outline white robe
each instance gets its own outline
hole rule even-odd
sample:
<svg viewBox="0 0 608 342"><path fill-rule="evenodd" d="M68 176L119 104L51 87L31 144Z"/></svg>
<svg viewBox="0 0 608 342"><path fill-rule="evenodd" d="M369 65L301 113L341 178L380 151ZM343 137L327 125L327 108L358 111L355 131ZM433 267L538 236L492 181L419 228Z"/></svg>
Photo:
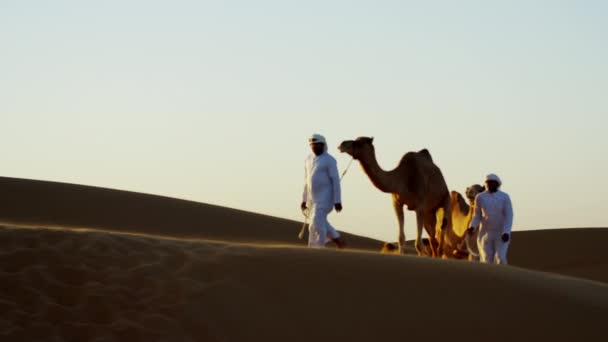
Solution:
<svg viewBox="0 0 608 342"><path fill-rule="evenodd" d="M310 210L311 221L309 227L309 237L308 246L313 247L320 248L324 247L328 239L337 239L340 235L332 225L328 222L327 217L336 203L341 203L341 196L340 179L336 160L326 152L324 153L318 156L313 154L308 157L305 162L305 183L302 202L306 203Z"/></svg>
<svg viewBox="0 0 608 342"><path fill-rule="evenodd" d="M490 263L507 264L507 253L510 240L506 243L502 241L502 236L505 232L511 235L513 220L513 211L511 201L509 195L499 190L494 193L488 191L478 194L475 201L475 212L470 226L475 227L479 226L479 233L477 242L479 247L480 257L480 262Z"/></svg>

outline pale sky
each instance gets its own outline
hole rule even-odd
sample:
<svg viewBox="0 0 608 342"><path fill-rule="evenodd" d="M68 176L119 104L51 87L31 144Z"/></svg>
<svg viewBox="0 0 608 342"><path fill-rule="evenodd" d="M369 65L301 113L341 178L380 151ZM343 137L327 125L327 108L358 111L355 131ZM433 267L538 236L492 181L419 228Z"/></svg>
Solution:
<svg viewBox="0 0 608 342"><path fill-rule="evenodd" d="M463 192L467 185L482 182L485 173L494 172L504 178L503 190L511 194L515 212L515 230L567 227L608 226L608 161L606 157L608 113L608 1L330 1L147 1L46 1L0 0L0 175L77 183L157 194L221 205L298 220L308 136L317 132L325 135L342 172L350 158L335 150L340 141L363 135L374 136L379 161L386 170L394 167L405 152L427 147L444 174L450 189ZM389 196L377 191L355 163L343 181L344 212L329 216L337 229L393 242L397 237L397 227ZM406 213L407 239L414 238L414 213Z"/></svg>

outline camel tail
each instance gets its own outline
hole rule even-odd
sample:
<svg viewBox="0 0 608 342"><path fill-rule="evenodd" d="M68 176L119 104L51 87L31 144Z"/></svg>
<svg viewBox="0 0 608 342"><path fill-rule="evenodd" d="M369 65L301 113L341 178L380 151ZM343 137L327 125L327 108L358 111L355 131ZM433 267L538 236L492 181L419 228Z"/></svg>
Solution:
<svg viewBox="0 0 608 342"><path fill-rule="evenodd" d="M438 224L440 224L440 230L436 231L439 246L438 253L440 256L444 254L446 240L450 230L452 229L451 208L451 199L450 194L446 194L441 206L437 209L436 213ZM441 218L441 221L438 219Z"/></svg>
<svg viewBox="0 0 608 342"><path fill-rule="evenodd" d="M442 228L447 229L445 228L451 229L451 220L451 197L448 193L445 197L443 205L444 210L446 214L447 215L444 215L442 224ZM462 199L463 201L464 203L464 199Z"/></svg>
<svg viewBox="0 0 608 342"><path fill-rule="evenodd" d="M456 191L452 191L451 194L450 198L451 202L450 206L453 208L456 207L460 211L462 215L466 216L467 215L469 210L469 206L466 202L463 197L460 193Z"/></svg>

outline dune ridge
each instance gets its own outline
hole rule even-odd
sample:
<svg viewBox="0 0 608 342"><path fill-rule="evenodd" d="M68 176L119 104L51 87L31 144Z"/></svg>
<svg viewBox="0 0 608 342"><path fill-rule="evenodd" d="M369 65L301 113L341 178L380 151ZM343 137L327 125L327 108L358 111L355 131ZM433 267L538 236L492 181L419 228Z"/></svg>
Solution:
<svg viewBox="0 0 608 342"><path fill-rule="evenodd" d="M303 223L285 219L207 204L155 195L73 184L4 177L0 177L0 222L11 225L42 227L81 228L90 228L121 232L131 232L164 236L250 243L291 244L304 246L307 242L296 238ZM376 240L351 234L344 233L352 249L380 250L382 243Z"/></svg>

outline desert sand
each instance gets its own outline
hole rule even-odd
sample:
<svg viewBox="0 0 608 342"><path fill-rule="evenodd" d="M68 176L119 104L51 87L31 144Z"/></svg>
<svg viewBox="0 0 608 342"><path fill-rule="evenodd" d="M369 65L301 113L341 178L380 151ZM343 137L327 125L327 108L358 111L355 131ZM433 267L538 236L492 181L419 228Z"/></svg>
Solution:
<svg viewBox="0 0 608 342"><path fill-rule="evenodd" d="M171 198L75 185L5 178L0 178L0 306L0 341L372 341L422 339L426 341L569 341L604 340L608 305L608 257L602 250L602 243L608 239L608 229L572 229L515 232L510 257L513 266L497 266L410 256L384 255L377 252L382 242L350 235L351 250L308 250L296 237L301 223Z"/></svg>
<svg viewBox="0 0 608 342"><path fill-rule="evenodd" d="M61 183L0 177L0 222L22 226L74 228L93 228L119 232L140 233L174 237L248 243L279 244L284 243L306 245L306 239L302 240L296 238L303 223L274 217L196 202L146 194L95 187ZM346 234L351 247L357 249L380 250L382 242L375 240ZM295 211L300 206L296 202Z"/></svg>

